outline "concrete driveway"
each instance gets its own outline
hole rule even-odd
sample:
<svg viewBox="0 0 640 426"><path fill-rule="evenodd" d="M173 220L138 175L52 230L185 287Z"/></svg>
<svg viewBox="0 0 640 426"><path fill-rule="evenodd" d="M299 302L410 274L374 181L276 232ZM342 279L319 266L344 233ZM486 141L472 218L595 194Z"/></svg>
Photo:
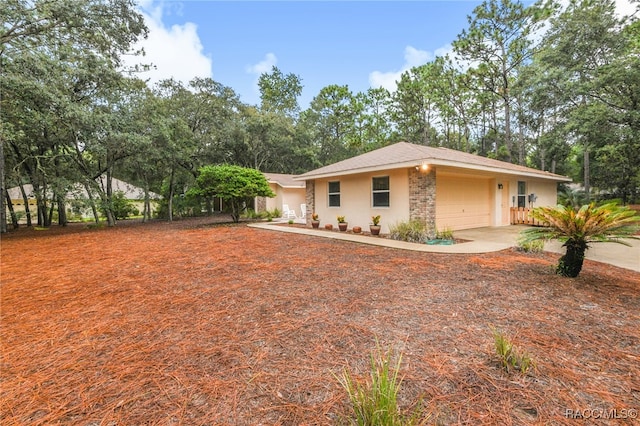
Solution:
<svg viewBox="0 0 640 426"><path fill-rule="evenodd" d="M520 232L530 227L523 225L515 225L499 227L488 227L454 231L454 237L469 241L464 243L446 246L442 246L411 243L350 233L336 232L289 226L285 224L276 222L264 222L248 225L255 227L278 231L295 233L389 247L426 252L451 253L483 253L499 251L516 246ZM626 239L632 247L614 243L594 243L587 251L585 258L640 272L640 240ZM556 241L546 242L544 250L564 254L564 249L560 243Z"/></svg>
<svg viewBox="0 0 640 426"><path fill-rule="evenodd" d="M592 260L640 272L640 240L634 239L625 239L631 246L631 247L616 243L592 243L586 254L586 258ZM458 238L473 240L473 241L500 242L515 246L521 231L530 228L524 225L510 225L512 226L478 228L474 229L457 231L453 234ZM565 250L558 241L550 241L545 244L544 250L552 252L564 254Z"/></svg>

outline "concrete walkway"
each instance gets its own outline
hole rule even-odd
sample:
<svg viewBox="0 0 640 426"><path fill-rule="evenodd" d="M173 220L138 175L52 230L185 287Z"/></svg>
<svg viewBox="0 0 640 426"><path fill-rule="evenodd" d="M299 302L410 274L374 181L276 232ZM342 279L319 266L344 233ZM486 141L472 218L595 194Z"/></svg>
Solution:
<svg viewBox="0 0 640 426"><path fill-rule="evenodd" d="M286 222L264 222L250 224L249 226L268 230L293 233L387 247L425 252L471 254L494 252L504 250L515 246L520 232L529 227L522 225L516 225L500 227L488 227L457 231L453 232L456 238L467 240L469 242L451 245L432 245L412 243L349 233L344 233L320 229L302 228L294 226L287 226ZM614 243L593 243L585 255L587 259L606 263L635 271L640 272L640 240L627 239L631 247ZM557 253L564 253L564 249L560 243L555 241L545 243L545 250Z"/></svg>

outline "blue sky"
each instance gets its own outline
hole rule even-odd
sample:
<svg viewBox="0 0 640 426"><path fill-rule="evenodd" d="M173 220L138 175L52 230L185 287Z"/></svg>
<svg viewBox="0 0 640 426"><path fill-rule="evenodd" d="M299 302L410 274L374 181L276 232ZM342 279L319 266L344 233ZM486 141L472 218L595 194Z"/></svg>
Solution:
<svg viewBox="0 0 640 426"><path fill-rule="evenodd" d="M273 64L286 74L292 73L300 76L304 87L300 102L304 109L324 86L332 84L347 85L354 92L365 91L370 87L382 86L392 90L400 73L450 51L452 42L467 25L467 17L481 1L473 0L371 1L237 1L189 0L177 1L140 0L140 8L150 29L149 39L142 43L148 54L144 61L155 63L158 69L145 75L151 82L170 77L186 82L195 76L209 77L235 90L246 104L259 104L257 80L261 73L270 71Z"/></svg>

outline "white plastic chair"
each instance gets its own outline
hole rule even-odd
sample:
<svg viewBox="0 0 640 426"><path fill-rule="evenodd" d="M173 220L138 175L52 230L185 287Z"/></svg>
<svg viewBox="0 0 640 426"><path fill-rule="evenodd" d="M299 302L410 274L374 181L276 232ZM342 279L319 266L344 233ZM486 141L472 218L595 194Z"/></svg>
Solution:
<svg viewBox="0 0 640 426"><path fill-rule="evenodd" d="M305 205L304 203L300 205L301 213L301 218L304 219L306 218L306 203Z"/></svg>
<svg viewBox="0 0 640 426"><path fill-rule="evenodd" d="M296 212L294 210L290 209L288 205L287 204L283 204L283 208L282 217L288 219L293 219L297 218Z"/></svg>

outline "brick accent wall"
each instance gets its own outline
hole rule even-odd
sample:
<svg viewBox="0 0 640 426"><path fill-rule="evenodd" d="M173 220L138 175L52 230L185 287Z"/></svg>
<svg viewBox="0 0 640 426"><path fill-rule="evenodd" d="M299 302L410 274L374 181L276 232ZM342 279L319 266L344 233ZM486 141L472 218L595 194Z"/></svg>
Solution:
<svg viewBox="0 0 640 426"><path fill-rule="evenodd" d="M305 198L306 206L306 226L311 227L312 214L315 212L315 180L306 180L306 194Z"/></svg>
<svg viewBox="0 0 640 426"><path fill-rule="evenodd" d="M409 170L409 195L410 199L409 208L410 209L409 216L411 220L416 219L424 221L429 229L435 230L435 218L436 214L435 210L436 204L436 186L435 171L432 169L427 172L418 171L413 168Z"/></svg>

